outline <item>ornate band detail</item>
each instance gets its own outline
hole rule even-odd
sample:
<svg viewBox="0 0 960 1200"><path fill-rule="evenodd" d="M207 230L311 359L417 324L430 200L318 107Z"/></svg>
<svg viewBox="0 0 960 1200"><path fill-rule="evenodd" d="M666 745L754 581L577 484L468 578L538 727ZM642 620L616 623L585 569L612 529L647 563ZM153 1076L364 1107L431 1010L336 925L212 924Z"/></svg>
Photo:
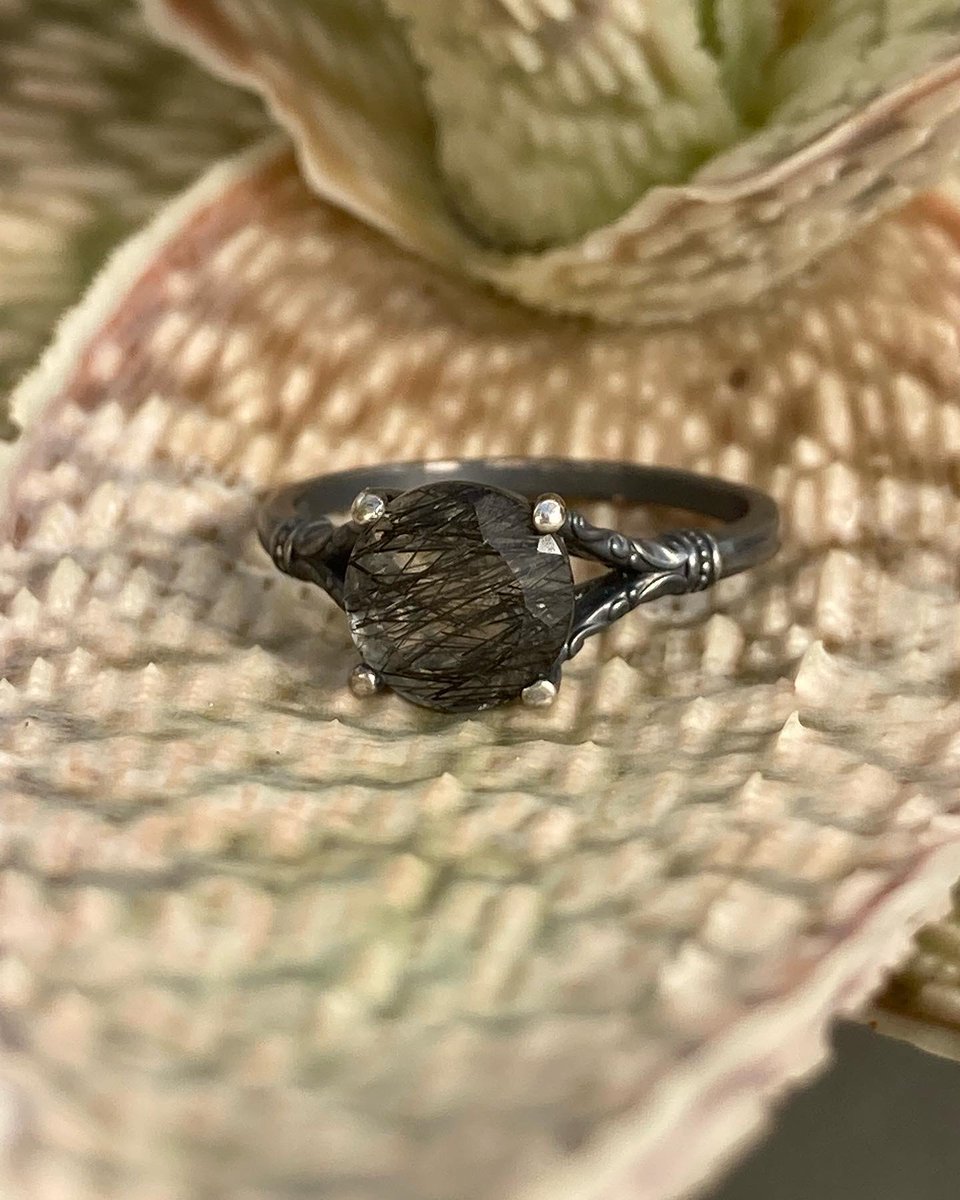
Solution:
<svg viewBox="0 0 960 1200"><path fill-rule="evenodd" d="M574 625L563 656L567 659L577 654L589 638L600 633L641 604L667 596L700 591L712 585L722 574L720 551L715 539L704 530L675 531L652 539L633 539L615 531L594 526L579 513L572 513L569 520L571 551L612 566L618 571L578 587Z"/></svg>
<svg viewBox="0 0 960 1200"><path fill-rule="evenodd" d="M620 532L594 525L580 512L570 512L565 529L571 552L606 564L616 569L638 574L649 572L672 572L688 582L683 591L698 591L710 586L722 573L720 551L716 540L704 530L684 530L668 533L655 538L632 538Z"/></svg>
<svg viewBox="0 0 960 1200"><path fill-rule="evenodd" d="M701 591L713 585L723 575L723 567L719 546L715 538L705 530L691 530L675 535L686 544L687 554L687 571L690 584L689 591Z"/></svg>

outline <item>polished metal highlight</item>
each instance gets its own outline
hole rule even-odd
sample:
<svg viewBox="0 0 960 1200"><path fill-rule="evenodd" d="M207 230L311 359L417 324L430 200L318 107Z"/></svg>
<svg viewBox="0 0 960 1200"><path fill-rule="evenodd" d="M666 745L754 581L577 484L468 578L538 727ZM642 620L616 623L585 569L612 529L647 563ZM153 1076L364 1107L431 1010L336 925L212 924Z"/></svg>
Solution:
<svg viewBox="0 0 960 1200"><path fill-rule="evenodd" d="M533 708L543 708L551 706L556 700L558 693L558 686L549 679L540 679L527 686L521 693L521 701L525 706Z"/></svg>
<svg viewBox="0 0 960 1200"><path fill-rule="evenodd" d="M364 489L354 499L351 505L350 515L352 520L359 525L365 525L374 523L383 515L386 506L383 498L371 490Z"/></svg>
<svg viewBox="0 0 960 1200"><path fill-rule="evenodd" d="M357 698L366 698L374 695L383 690L383 684L377 673L370 667L361 663L354 667L349 676L348 682L351 691Z"/></svg>
<svg viewBox="0 0 960 1200"><path fill-rule="evenodd" d="M532 519L534 527L538 532L545 533L559 532L563 527L567 518L567 508L561 496L552 493L539 496L533 505Z"/></svg>

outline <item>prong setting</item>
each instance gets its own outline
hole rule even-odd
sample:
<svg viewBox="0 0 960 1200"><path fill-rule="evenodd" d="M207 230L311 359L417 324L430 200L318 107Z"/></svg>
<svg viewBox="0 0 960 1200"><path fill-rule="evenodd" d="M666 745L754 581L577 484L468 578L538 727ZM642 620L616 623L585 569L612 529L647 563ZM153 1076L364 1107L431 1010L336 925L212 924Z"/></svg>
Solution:
<svg viewBox="0 0 960 1200"><path fill-rule="evenodd" d="M384 689L382 680L378 673L366 664L361 663L354 667L349 676L348 682L351 691L354 696L362 699L371 697Z"/></svg>
<svg viewBox="0 0 960 1200"><path fill-rule="evenodd" d="M557 684L550 679L542 678L524 688L521 694L521 700L524 706L532 708L545 708L550 706L555 702L558 692Z"/></svg>
<svg viewBox="0 0 960 1200"><path fill-rule="evenodd" d="M547 493L538 497L534 503L532 513L532 522L535 529L541 533L555 533L562 529L566 521L567 515L566 505L561 497L555 493Z"/></svg>
<svg viewBox="0 0 960 1200"><path fill-rule="evenodd" d="M369 489L363 489L353 500L350 511L351 519L358 525L367 526L377 521L384 514L386 507L385 499Z"/></svg>

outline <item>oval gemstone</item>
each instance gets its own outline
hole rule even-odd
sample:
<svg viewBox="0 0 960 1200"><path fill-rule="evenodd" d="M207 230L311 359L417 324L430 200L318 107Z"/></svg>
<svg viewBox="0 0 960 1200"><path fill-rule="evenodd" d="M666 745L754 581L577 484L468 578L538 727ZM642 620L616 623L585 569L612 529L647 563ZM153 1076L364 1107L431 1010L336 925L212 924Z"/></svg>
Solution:
<svg viewBox="0 0 960 1200"><path fill-rule="evenodd" d="M385 684L414 703L447 711L477 711L518 697L525 687L553 671L572 624L574 597L572 573L567 550L558 535L537 533L532 524L530 501L502 489L461 481L448 481L416 487L389 500L381 518L359 531L346 572L344 595L352 636L364 661L380 674Z"/></svg>

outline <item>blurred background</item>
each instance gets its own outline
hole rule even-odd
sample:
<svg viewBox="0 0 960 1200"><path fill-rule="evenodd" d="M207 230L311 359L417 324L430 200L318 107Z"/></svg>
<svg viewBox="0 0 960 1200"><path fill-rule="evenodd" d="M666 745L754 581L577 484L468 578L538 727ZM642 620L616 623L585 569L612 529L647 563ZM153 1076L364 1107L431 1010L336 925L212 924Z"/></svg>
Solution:
<svg viewBox="0 0 960 1200"><path fill-rule="evenodd" d="M842 1024L833 1032L835 1059L827 1072L787 1100L780 1109L773 1131L709 1195L709 1200L887 1200L955 1200L960 1190L960 1064L934 1057L861 1026Z"/></svg>

